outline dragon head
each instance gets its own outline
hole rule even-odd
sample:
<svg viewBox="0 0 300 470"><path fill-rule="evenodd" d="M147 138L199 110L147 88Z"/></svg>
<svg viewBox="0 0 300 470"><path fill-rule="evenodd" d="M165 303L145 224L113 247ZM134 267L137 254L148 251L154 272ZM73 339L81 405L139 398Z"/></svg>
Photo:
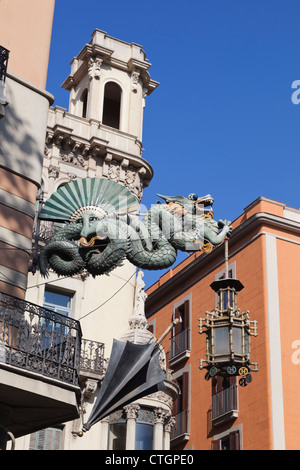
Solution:
<svg viewBox="0 0 300 470"><path fill-rule="evenodd" d="M200 215L203 214L212 218L213 216L213 210L212 208L214 201L213 197L209 194L207 195L199 198L199 197L195 195L193 195L197 197L194 199L194 204L196 211L196 213Z"/></svg>
<svg viewBox="0 0 300 470"><path fill-rule="evenodd" d="M187 196L189 197L179 196L164 196L160 194L156 194L160 197L165 200L166 204L178 204L183 207L190 212L194 212L198 215L204 215L208 216L213 217L212 204L213 206L214 201L213 197L209 194L205 196L201 197L193 193L192 193Z"/></svg>

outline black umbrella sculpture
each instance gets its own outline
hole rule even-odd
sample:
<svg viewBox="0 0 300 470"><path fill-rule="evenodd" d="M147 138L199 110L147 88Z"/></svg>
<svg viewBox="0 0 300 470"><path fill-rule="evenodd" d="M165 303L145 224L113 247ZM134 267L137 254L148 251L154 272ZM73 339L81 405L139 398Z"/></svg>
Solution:
<svg viewBox="0 0 300 470"><path fill-rule="evenodd" d="M111 355L105 376L100 391L88 420L83 426L83 431L87 431L95 424L116 410L137 399L155 392L161 390L165 389L164 381L166 377L159 364L159 345L164 338L169 332L173 326L178 323L179 319L175 319L160 338L155 342L143 344L135 344L128 341L124 342L114 339Z"/></svg>

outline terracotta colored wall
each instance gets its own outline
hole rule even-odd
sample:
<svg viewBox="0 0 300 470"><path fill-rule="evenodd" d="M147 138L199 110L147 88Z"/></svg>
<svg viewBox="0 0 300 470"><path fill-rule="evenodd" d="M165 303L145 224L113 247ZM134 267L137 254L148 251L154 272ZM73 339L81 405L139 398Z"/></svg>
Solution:
<svg viewBox="0 0 300 470"><path fill-rule="evenodd" d="M25 290L25 285L22 289L6 278L5 272L5 268L21 274L27 277L29 258L29 252L20 248L20 241L17 237L21 235L24 241L28 238L28 245L31 246L33 222L34 212L31 216L22 212L21 208L9 207L0 201L0 232L2 227L11 234L8 240L0 241L0 273L2 274L1 291L2 292L24 298ZM35 205L37 188L35 184L3 168L0 168L0 185L1 197L5 195L4 200L12 196L16 196L21 201L28 202ZM6 284L5 280L9 281Z"/></svg>
<svg viewBox="0 0 300 470"><path fill-rule="evenodd" d="M0 292L6 294L14 296L21 299L24 299L24 291L21 289L15 286L12 286L12 285L5 282L0 281Z"/></svg>
<svg viewBox="0 0 300 470"><path fill-rule="evenodd" d="M282 367L283 383L284 409L286 446L287 450L294 450L300 448L300 403L299 399L300 379L300 305L299 301L300 297L299 293L300 287L300 248L298 244L283 240L277 239L278 276L279 286L279 293L281 336Z"/></svg>
<svg viewBox="0 0 300 470"><path fill-rule="evenodd" d="M5 168L0 168L0 189L1 189L9 193L19 197L34 204L36 203L36 198L37 186L31 182L26 179L22 178L22 177L4 169Z"/></svg>
<svg viewBox="0 0 300 470"><path fill-rule="evenodd" d="M0 5L1 10L0 21L0 45L11 51L8 64L8 71L12 72L39 87L45 90L46 84L53 17L55 0L1 0Z"/></svg>
<svg viewBox="0 0 300 470"><path fill-rule="evenodd" d="M0 228L1 236L0 283L1 291L23 298L26 290L26 280L32 235L35 199L41 178L41 169L48 110L50 99L45 91L52 29L55 0L0 0L0 45L10 50L8 65L8 76L6 82L6 94L9 104L6 109L5 117L1 121L2 152L0 174ZM24 103L31 102L33 113L27 111L24 116Z"/></svg>
<svg viewBox="0 0 300 470"><path fill-rule="evenodd" d="M208 257L205 266L194 275L196 283L185 291L184 284L193 282L193 276L183 277L181 285L165 293L157 303L159 309L159 302L167 303L161 310L150 316L149 320L156 318L156 337L160 335L170 323L174 304L191 292L192 298L192 318L191 357L184 362L171 368L175 371L190 364L191 370L191 429L190 438L185 447L194 446L194 449L210 449L213 436L240 424L243 430L243 449L248 450L272 450L272 429L268 321L265 232L276 233L283 236L284 231L280 229L273 230L270 226L262 225L248 232L241 239L229 243L229 263L236 262L237 277L245 286L238 296L238 305L240 310L250 310L250 319L258 321L258 337L252 339L252 360L258 362L259 371L252 374L253 380L246 388L239 387L239 417L232 422L212 428L211 423L211 383L204 380L205 371L199 370L199 358L205 359L205 335L198 334L198 317L205 317L205 311L214 309L214 293L209 286L215 275L225 267L219 264L222 258L212 257L212 262ZM287 250L286 242L278 241L277 245L280 307L282 339L284 398L287 448L293 448L299 440L299 427L300 407L296 399L300 378L295 381L294 377L300 367L300 328L298 328L299 294L300 274L296 274L291 265L299 266L300 256L299 244L290 244ZM192 255L189 259L165 275L156 286L152 286L147 292L149 296L160 285L166 288L165 282L174 279L176 274L198 256ZM291 358L293 341L299 339L299 366L293 364ZM255 209L251 208L253 214L267 211L272 214L272 204L260 205ZM283 207L276 204L274 208L275 214L282 217ZM165 352L169 350L169 338L164 341ZM294 240L297 234L289 234ZM212 265L218 266L209 272ZM289 295L291 291L295 292L294 296ZM156 310L151 303L152 312Z"/></svg>

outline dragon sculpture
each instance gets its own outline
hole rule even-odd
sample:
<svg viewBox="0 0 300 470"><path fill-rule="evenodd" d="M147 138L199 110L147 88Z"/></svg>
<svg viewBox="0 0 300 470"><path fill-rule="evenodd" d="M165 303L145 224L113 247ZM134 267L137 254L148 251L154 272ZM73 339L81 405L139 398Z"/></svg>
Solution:
<svg viewBox="0 0 300 470"><path fill-rule="evenodd" d="M214 221L211 207L213 203L212 196L199 197L191 193L187 198L180 196L170 197L158 195L165 201L152 206L143 216L138 212L139 204L129 191L122 186L106 179L87 178L69 183L61 188L47 200L40 214L40 220L49 220L65 223L41 251L39 259L40 272L43 276L47 276L50 268L60 275L73 275L85 270L95 277L96 276L109 273L126 259L139 268L150 270L158 270L168 268L175 262L178 250L186 252L204 251L209 252L213 247L222 243L226 236L230 236L232 229L229 221Z"/></svg>

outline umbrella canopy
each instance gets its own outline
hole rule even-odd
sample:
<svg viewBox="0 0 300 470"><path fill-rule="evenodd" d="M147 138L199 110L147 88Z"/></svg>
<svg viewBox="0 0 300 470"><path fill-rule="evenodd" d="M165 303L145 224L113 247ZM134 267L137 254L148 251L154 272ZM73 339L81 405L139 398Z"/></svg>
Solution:
<svg viewBox="0 0 300 470"><path fill-rule="evenodd" d="M124 342L114 339L112 350L107 370L98 396L87 423L83 426L83 430L87 431L96 423L114 411L133 401L157 391L165 389L164 381L166 377L161 368L159 362L159 350L157 343L135 344L128 341Z"/></svg>

